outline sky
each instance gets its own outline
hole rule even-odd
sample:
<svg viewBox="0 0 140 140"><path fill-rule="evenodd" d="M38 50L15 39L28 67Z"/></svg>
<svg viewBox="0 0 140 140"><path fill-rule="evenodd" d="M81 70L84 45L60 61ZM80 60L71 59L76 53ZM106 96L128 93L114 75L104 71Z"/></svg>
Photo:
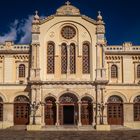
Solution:
<svg viewBox="0 0 140 140"><path fill-rule="evenodd" d="M135 45L140 45L140 7L139 9L140 4L140 0L70 0L71 4L75 6L80 9L81 14L86 15L96 20L98 11L101 11L106 28L106 38L109 46L110 45L120 45L125 42L131 42ZM42 17L46 17L50 15L55 14L57 9L64 4L67 0L0 0L0 43L4 43L6 39L7 40L12 40L16 43L22 44L26 44L30 43L31 39L31 22L35 11L38 10L40 16Z"/></svg>

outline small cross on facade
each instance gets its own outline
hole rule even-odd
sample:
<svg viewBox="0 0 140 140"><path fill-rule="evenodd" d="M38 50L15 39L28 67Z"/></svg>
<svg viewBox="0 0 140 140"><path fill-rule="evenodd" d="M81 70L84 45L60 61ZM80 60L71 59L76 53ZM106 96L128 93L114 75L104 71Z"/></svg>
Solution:
<svg viewBox="0 0 140 140"><path fill-rule="evenodd" d="M71 4L68 0L66 3L67 6Z"/></svg>

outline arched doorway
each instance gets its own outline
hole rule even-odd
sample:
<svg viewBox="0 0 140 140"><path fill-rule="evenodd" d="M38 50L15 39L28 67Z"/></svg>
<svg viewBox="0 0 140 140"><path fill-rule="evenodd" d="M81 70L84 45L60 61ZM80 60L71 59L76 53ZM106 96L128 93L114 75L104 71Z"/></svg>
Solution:
<svg viewBox="0 0 140 140"><path fill-rule="evenodd" d="M116 96L113 96L109 97L107 107L108 120L108 124L113 125L123 125L123 99L122 101L121 97L114 95Z"/></svg>
<svg viewBox="0 0 140 140"><path fill-rule="evenodd" d="M30 108L29 99L25 96L19 95L21 96L17 96L14 101L14 125L25 125L29 124L29 118Z"/></svg>
<svg viewBox="0 0 140 140"><path fill-rule="evenodd" d="M44 118L45 120L45 124L48 125L55 125L56 121L56 103L54 102L56 102L55 98L51 97L47 97L45 100L45 118Z"/></svg>
<svg viewBox="0 0 140 140"><path fill-rule="evenodd" d="M1 97L0 98L0 121L3 121L3 101Z"/></svg>
<svg viewBox="0 0 140 140"><path fill-rule="evenodd" d="M81 105L81 119L82 125L91 125L93 121L93 110L92 99L89 97L83 97L81 100L82 104Z"/></svg>
<svg viewBox="0 0 140 140"><path fill-rule="evenodd" d="M140 95L138 96L134 99L134 121L140 121Z"/></svg>
<svg viewBox="0 0 140 140"><path fill-rule="evenodd" d="M59 100L60 104L59 112L60 124L63 125L76 125L78 121L78 103L77 105L78 100L76 96L74 94L70 93L66 93L62 95Z"/></svg>

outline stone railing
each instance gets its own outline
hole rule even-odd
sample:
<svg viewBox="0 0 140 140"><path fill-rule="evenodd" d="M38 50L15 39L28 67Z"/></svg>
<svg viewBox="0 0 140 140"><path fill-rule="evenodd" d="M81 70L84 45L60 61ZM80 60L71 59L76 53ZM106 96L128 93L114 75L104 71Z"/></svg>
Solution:
<svg viewBox="0 0 140 140"><path fill-rule="evenodd" d="M30 46L28 45L14 45L12 50L29 50L30 48Z"/></svg>
<svg viewBox="0 0 140 140"><path fill-rule="evenodd" d="M105 51L118 52L118 51L121 52L130 52L128 51L132 52L130 51L135 52L140 51L140 46L132 46L128 47L120 46L107 46L105 49Z"/></svg>
<svg viewBox="0 0 140 140"><path fill-rule="evenodd" d="M13 45L7 46L3 44L0 44L0 51L1 51L5 50L3 51L7 50L20 51L26 51L30 50L30 45Z"/></svg>

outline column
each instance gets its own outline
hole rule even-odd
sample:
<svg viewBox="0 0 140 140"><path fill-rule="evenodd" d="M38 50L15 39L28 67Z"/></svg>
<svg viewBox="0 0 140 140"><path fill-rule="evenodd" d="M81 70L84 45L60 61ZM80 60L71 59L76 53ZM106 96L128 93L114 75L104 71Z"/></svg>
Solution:
<svg viewBox="0 0 140 140"><path fill-rule="evenodd" d="M124 116L124 125L127 125L125 126L129 125L128 126L130 125L134 123L134 107L133 109L134 104L132 103L125 103L123 104L124 114L123 112Z"/></svg>
<svg viewBox="0 0 140 140"><path fill-rule="evenodd" d="M59 116L59 102L56 102L56 124L54 125L59 126L60 125Z"/></svg>
<svg viewBox="0 0 140 140"><path fill-rule="evenodd" d="M25 66L25 82L27 82L28 74L28 68L29 67Z"/></svg>
<svg viewBox="0 0 140 140"><path fill-rule="evenodd" d="M103 116L104 116L103 120L105 125L109 124L108 123L107 118L108 117L107 114L107 104L105 104L104 107L104 112Z"/></svg>
<svg viewBox="0 0 140 140"><path fill-rule="evenodd" d="M106 46L103 46L102 49L102 56L103 54L102 59L102 79L105 80L106 80L106 75L105 62L105 48L104 47Z"/></svg>
<svg viewBox="0 0 140 140"><path fill-rule="evenodd" d="M19 81L19 76L18 78L19 74L19 68L18 70L19 67L17 65L16 70L16 83L20 82Z"/></svg>
<svg viewBox="0 0 140 140"><path fill-rule="evenodd" d="M78 118L79 116L78 121L78 126L82 126L81 119L81 102L78 102L78 109L79 113Z"/></svg>
<svg viewBox="0 0 140 140"><path fill-rule="evenodd" d="M40 53L39 48L39 44L36 44L36 55L37 53L36 60L36 67L39 68L39 51Z"/></svg>
<svg viewBox="0 0 140 140"><path fill-rule="evenodd" d="M96 108L95 104L93 103L95 102L92 102L93 106L93 110L92 108L93 112L92 115L93 113L93 119L92 124L94 127L95 123L96 125L95 120Z"/></svg>
<svg viewBox="0 0 140 140"><path fill-rule="evenodd" d="M96 80L100 80L101 76L100 65L100 53L101 55L100 50L100 46L98 45L96 45Z"/></svg>
<svg viewBox="0 0 140 140"><path fill-rule="evenodd" d="M12 103L4 103L3 106L3 124L2 128L7 128L14 125L14 104Z"/></svg>
<svg viewBox="0 0 140 140"><path fill-rule="evenodd" d="M45 103L44 103L40 106L42 106L42 119L41 124L44 125L45 125Z"/></svg>
<svg viewBox="0 0 140 140"><path fill-rule="evenodd" d="M101 92L100 87L98 84L96 87L96 125L101 123L100 122L101 117L100 119L101 115L101 109L100 111L101 107L100 109L101 101Z"/></svg>
<svg viewBox="0 0 140 140"><path fill-rule="evenodd" d="M67 45L67 75L71 74L70 73L70 45Z"/></svg>

